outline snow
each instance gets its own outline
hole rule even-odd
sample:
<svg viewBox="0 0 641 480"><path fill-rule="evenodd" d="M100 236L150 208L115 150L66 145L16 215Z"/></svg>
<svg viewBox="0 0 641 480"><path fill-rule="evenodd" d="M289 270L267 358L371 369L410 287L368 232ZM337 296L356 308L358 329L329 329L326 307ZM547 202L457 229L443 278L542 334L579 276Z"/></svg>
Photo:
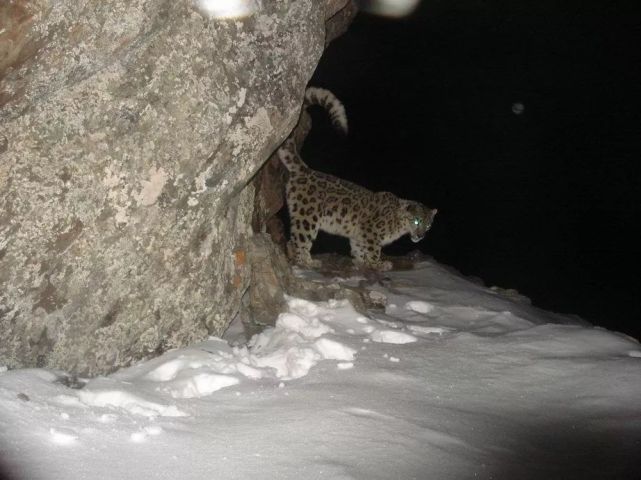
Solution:
<svg viewBox="0 0 641 480"><path fill-rule="evenodd" d="M51 428L50 431L52 443L53 442L60 445L70 445L74 443L78 438L72 430L58 429Z"/></svg>
<svg viewBox="0 0 641 480"><path fill-rule="evenodd" d="M312 302L288 297L288 309L274 325L243 345L213 338L105 376L78 382L82 388L70 388L63 372L40 369L9 370L0 367L0 462L11 479L248 479L382 479L641 478L641 348L634 339L571 318L538 309L512 295L472 283L434 262L422 262L412 271L387 272L384 281L370 282L371 298L387 298L387 309L370 311L366 318L346 301ZM299 274L323 281L317 273L303 271ZM359 283L347 277L341 283Z"/></svg>
<svg viewBox="0 0 641 480"><path fill-rule="evenodd" d="M425 314L429 312L433 309L433 306L428 303L423 301L414 300L406 303L405 308L413 311L417 313Z"/></svg>
<svg viewBox="0 0 641 480"><path fill-rule="evenodd" d="M417 341L417 338L414 336L406 333L389 330L374 330L370 335L371 340L375 342L383 343L402 344L409 343Z"/></svg>

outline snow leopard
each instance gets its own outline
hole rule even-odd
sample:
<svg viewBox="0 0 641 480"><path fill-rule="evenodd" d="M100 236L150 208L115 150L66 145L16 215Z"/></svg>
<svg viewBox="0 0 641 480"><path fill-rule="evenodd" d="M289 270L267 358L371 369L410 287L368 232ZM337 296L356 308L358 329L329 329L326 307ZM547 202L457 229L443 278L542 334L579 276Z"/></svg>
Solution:
<svg viewBox="0 0 641 480"><path fill-rule="evenodd" d="M408 233L413 242L420 242L431 227L438 209L428 207L418 202L402 199L389 192L374 192L348 181L312 169L306 165L298 153L294 139L288 138L278 150L278 156L290 174L286 184L286 200L290 217L291 232L288 244L288 254L296 264L309 268L321 267L320 261L311 259L310 250L319 230L349 238L353 260L355 267L386 271L392 269L392 262L381 260L381 248ZM311 87L305 94L305 107L315 104L323 106L328 112L335 127L347 134L347 119L343 105L330 91Z"/></svg>

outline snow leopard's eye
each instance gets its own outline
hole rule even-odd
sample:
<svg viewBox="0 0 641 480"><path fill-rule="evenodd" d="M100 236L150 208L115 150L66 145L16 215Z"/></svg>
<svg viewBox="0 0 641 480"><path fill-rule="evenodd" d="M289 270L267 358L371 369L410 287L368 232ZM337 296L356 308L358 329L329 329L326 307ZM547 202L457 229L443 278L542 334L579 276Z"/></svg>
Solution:
<svg viewBox="0 0 641 480"><path fill-rule="evenodd" d="M416 225L418 225L423 222L421 220L420 218L414 218L413 223Z"/></svg>

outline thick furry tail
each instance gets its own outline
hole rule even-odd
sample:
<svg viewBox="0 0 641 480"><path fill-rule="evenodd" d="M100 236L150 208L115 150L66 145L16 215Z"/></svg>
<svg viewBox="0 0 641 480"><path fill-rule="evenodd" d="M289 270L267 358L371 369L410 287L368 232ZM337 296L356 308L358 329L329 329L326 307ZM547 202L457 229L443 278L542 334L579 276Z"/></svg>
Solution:
<svg viewBox="0 0 641 480"><path fill-rule="evenodd" d="M336 129L337 129L347 136L348 128L347 117L344 106L332 92L326 89L315 87L308 87L305 92L305 100L304 107L306 108L312 105L318 105L322 107L327 111L332 123Z"/></svg>
<svg viewBox="0 0 641 480"><path fill-rule="evenodd" d="M289 138L282 144L278 150L278 156L281 161L290 172L297 172L307 168L307 166L297 152L296 145L293 139Z"/></svg>

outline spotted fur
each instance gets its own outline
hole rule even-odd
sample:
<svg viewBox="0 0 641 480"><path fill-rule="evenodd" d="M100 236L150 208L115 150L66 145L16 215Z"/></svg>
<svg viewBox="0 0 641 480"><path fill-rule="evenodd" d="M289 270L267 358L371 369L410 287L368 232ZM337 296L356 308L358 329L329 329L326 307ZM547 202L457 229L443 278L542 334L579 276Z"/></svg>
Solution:
<svg viewBox="0 0 641 480"><path fill-rule="evenodd" d="M417 202L401 199L389 192L373 192L348 181L309 168L298 154L295 142L289 138L278 150L278 156L290 173L286 188L286 196L291 222L291 233L288 247L289 255L297 264L307 267L320 267L320 262L311 259L310 250L319 230L349 238L354 265L381 270L389 270L392 266L390 262L381 260L381 248L408 233L414 242L420 241L431 227L437 211ZM343 121L333 122L340 129L343 124L347 128L346 118L342 109Z"/></svg>
<svg viewBox="0 0 641 480"><path fill-rule="evenodd" d="M334 127L346 136L348 132L348 127L347 118L344 106L332 92L326 89L315 87L310 87L306 89L304 100L304 109L312 105L318 105L324 108L327 112Z"/></svg>

